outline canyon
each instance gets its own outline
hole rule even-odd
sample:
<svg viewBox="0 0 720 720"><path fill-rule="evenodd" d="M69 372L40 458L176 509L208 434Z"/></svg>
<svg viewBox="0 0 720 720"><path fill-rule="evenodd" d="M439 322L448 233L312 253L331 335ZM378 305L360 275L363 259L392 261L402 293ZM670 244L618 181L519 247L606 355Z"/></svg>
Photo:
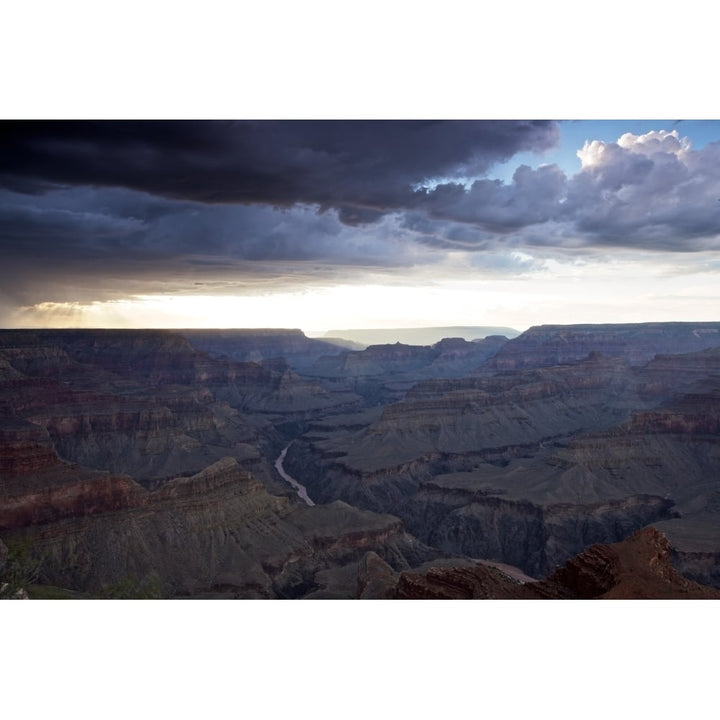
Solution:
<svg viewBox="0 0 720 720"><path fill-rule="evenodd" d="M633 325L538 326L512 338L496 334L474 339L448 336L430 345L387 344L363 346L336 338L311 339L298 330L4 330L0 340L0 555L23 546L38 571L27 593L63 597L268 598L446 598L711 597L720 584L720 323L654 323Z"/></svg>

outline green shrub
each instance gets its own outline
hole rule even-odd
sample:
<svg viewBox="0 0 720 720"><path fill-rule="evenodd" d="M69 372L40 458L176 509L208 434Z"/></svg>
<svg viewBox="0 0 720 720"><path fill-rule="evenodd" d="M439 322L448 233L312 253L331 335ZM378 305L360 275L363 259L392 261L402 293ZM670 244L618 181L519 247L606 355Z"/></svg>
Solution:
<svg viewBox="0 0 720 720"><path fill-rule="evenodd" d="M42 561L35 558L32 551L32 545L29 539L13 539L4 543L0 540L0 599L15 599L27 597L26 588L35 582L39 575Z"/></svg>

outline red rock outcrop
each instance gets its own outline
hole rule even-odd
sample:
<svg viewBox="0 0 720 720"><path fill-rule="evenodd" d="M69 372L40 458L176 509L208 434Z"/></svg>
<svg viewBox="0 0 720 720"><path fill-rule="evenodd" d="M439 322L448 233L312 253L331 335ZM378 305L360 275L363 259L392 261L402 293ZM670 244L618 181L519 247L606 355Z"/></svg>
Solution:
<svg viewBox="0 0 720 720"><path fill-rule="evenodd" d="M704 586L683 577L671 565L671 547L667 537L651 526L635 533L622 543L594 545L568 562L547 579L546 586L556 586L568 591L575 598L627 599L720 599L720 590Z"/></svg>
<svg viewBox="0 0 720 720"><path fill-rule="evenodd" d="M671 549L667 538L651 526L638 531L625 541L619 543L594 545L569 561L544 581L519 583L496 568L482 566L468 567L432 567L426 573L402 572L396 584L394 597L401 599L720 599L720 590L701 585L683 577L673 569L670 559ZM385 589L385 597L392 597L392 592ZM365 588L371 580L364 578Z"/></svg>
<svg viewBox="0 0 720 720"><path fill-rule="evenodd" d="M720 436L720 386L705 393L686 394L667 407L634 413L629 420L622 428L631 434L679 434L700 436L705 435Z"/></svg>
<svg viewBox="0 0 720 720"><path fill-rule="evenodd" d="M0 532L58 521L66 518L90 516L139 506L145 496L143 489L129 477L92 473L82 469L69 467L52 473L46 473L48 481L45 487L0 497Z"/></svg>
<svg viewBox="0 0 720 720"><path fill-rule="evenodd" d="M130 477L96 472L59 458L47 431L38 425L21 420L1 419L0 424L0 530L11 530L37 524L52 522L68 517L92 515L137 505L145 492Z"/></svg>
<svg viewBox="0 0 720 720"><path fill-rule="evenodd" d="M447 600L470 599L528 599L528 594L520 584L514 584L510 578L494 568L485 566L451 568L445 567L431 568L425 573L402 572L396 587L395 598L404 600L421 599Z"/></svg>
<svg viewBox="0 0 720 720"><path fill-rule="evenodd" d="M3 479L9 475L34 473L55 465L59 460L47 431L36 425L17 418L0 418L0 493Z"/></svg>

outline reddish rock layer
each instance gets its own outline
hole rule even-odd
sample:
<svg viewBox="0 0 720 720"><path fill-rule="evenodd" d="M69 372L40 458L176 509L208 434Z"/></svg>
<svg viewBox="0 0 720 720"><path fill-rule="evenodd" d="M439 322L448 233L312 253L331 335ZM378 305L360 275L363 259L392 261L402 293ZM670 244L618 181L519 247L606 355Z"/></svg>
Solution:
<svg viewBox="0 0 720 720"><path fill-rule="evenodd" d="M423 574L408 572L402 572L395 588L395 597L399 599L720 599L720 590L701 585L685 578L674 570L670 562L671 546L664 535L650 526L637 532L621 543L594 545L569 561L544 581L520 584L495 568L481 566L471 567L433 567ZM365 576L363 589L371 583Z"/></svg>
<svg viewBox="0 0 720 720"><path fill-rule="evenodd" d="M547 584L566 589L576 598L633 599L698 599L707 598L720 599L720 590L704 586L683 577L671 565L671 547L667 537L651 526L635 533L622 543L594 545L570 561L548 578Z"/></svg>
<svg viewBox="0 0 720 720"><path fill-rule="evenodd" d="M17 419L8 418L0 420L0 496L2 492L2 483L5 478L10 475L34 473L57 464L59 460L47 431L37 425Z"/></svg>

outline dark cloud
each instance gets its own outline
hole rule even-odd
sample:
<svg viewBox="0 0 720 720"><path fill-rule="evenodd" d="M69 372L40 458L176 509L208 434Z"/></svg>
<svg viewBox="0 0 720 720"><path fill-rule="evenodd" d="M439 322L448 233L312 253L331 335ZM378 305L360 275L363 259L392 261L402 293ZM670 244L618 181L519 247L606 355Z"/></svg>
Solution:
<svg viewBox="0 0 720 720"><path fill-rule="evenodd" d="M548 149L558 141L557 124L541 121L219 121L107 122L8 122L0 128L0 164L3 186L18 191L46 191L48 184L123 187L169 198L208 203L260 203L286 207L301 202L340 209L342 220L354 224L376 220L379 213L405 207L412 202L413 188L430 178L476 176L521 151Z"/></svg>
<svg viewBox="0 0 720 720"><path fill-rule="evenodd" d="M40 295L44 300L63 301L74 295L85 299L122 297L130 293L181 292L190 286L209 288L237 290L273 280L279 285L335 280L351 270L366 268L381 272L407 266L412 253L413 233L404 230L393 215L376 222L370 234L341 222L336 211L321 213L307 205L282 210L268 206L215 205L160 199L133 190L76 188L45 193L37 197L0 190L0 245L4 262L0 263L0 284L5 294L27 304Z"/></svg>
<svg viewBox="0 0 720 720"><path fill-rule="evenodd" d="M498 180L476 180L468 190L457 184L440 185L417 202L416 207L424 209L433 216L474 225L494 233L505 234L526 226L545 222L557 215L559 206L566 192L567 179L564 173L555 165L543 166L535 170L523 165L515 171L512 183L508 185Z"/></svg>

